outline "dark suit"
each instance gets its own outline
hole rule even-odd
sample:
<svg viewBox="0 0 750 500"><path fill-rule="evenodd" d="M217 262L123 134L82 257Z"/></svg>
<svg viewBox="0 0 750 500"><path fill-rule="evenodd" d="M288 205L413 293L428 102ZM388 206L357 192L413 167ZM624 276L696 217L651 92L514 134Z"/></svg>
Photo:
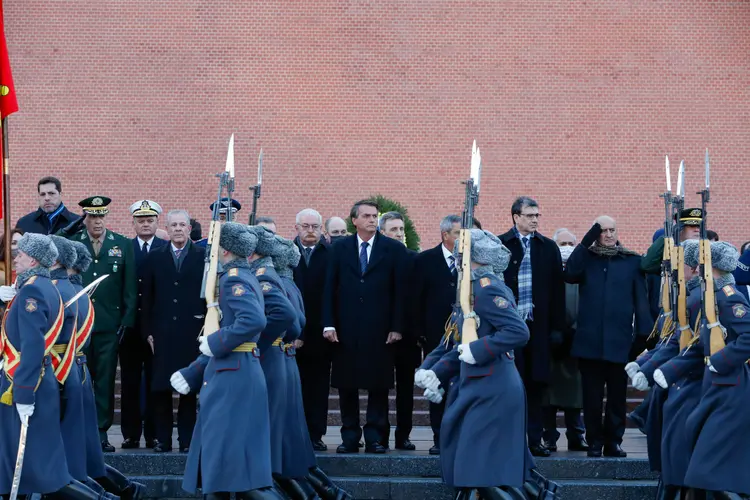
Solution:
<svg viewBox="0 0 750 500"><path fill-rule="evenodd" d="M549 384L551 363L550 331L566 332L565 299L565 284L560 253L556 243L537 232L530 236L532 283L533 320L526 320L530 331L530 340L525 347L516 351L516 364L526 386L528 420L527 431L530 445L536 445L541 443L543 428L542 406L545 387ZM500 236L501 241L511 252L511 259L504 275L505 283L512 291L518 302L518 275L524 254L523 246L513 229Z"/></svg>
<svg viewBox="0 0 750 500"><path fill-rule="evenodd" d="M171 448L172 430L172 388L169 380L173 373L190 364L199 354L197 338L203 325L206 309L205 300L200 298L204 265L205 249L189 242L182 251L178 262L170 244L159 247L149 254L143 266L141 332L144 339L151 335L154 342L152 392L157 439ZM189 446L196 420L196 394L192 392L187 395L180 395L178 414L178 431L180 448Z"/></svg>
<svg viewBox="0 0 750 500"><path fill-rule="evenodd" d="M294 280L303 297L306 323L300 338L305 344L295 352L300 375L304 411L309 433L312 441L316 441L326 434L331 364L331 344L322 337L323 327L321 318L324 286L330 247L322 238L312 251L307 263L305 256L305 250L297 237L294 242L299 246L301 258L294 272Z"/></svg>
<svg viewBox="0 0 750 500"><path fill-rule="evenodd" d="M119 350L121 385L121 429L124 438L140 441L142 431L147 441L151 441L155 438L153 406L150 389L152 378L152 355L150 347L146 342L139 331L142 313L142 283L144 264L147 253L143 252L140 242L137 237L131 240L134 254L138 284L138 292L136 322L135 327L128 330L124 335ZM148 246L148 252L163 246L167 245L168 241L154 237ZM145 407L141 408L142 396L142 375L145 375Z"/></svg>
<svg viewBox="0 0 750 500"><path fill-rule="evenodd" d="M457 275L450 272L441 244L418 255L415 262L414 281L414 334L421 344L426 356L438 346L445 332L445 325L452 312L453 305L456 301L456 287ZM445 407L445 399L440 405L430 403L430 423L433 431L435 444L439 444L440 427Z"/></svg>
<svg viewBox="0 0 750 500"><path fill-rule="evenodd" d="M332 346L333 356L331 385L339 389L342 424L342 439L347 447L354 447L363 434L359 424L359 389L369 390L367 417L364 433L367 445L374 445L382 440L388 416L388 390L394 386L394 346L386 344L389 332L404 333L404 293L402 283L404 279L405 251L403 244L376 233L371 241L371 253L364 273L361 272L357 234L344 238L332 244L323 302L323 327L336 327L339 342Z"/></svg>

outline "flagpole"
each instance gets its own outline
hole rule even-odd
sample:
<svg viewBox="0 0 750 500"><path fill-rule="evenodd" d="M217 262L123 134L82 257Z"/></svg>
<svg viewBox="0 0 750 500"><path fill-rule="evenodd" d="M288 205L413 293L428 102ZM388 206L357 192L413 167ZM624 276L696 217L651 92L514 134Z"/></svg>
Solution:
<svg viewBox="0 0 750 500"><path fill-rule="evenodd" d="M10 285L12 280L11 237L10 191L9 186L10 182L9 177L9 159L8 136L8 128L7 115L0 120L0 124L2 135L2 157L3 161L2 194L3 209L4 243L5 285Z"/></svg>

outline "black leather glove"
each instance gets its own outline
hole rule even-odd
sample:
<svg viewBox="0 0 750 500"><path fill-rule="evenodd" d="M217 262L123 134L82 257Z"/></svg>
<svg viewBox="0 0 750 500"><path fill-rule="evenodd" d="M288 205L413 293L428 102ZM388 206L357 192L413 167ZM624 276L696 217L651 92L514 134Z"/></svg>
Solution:
<svg viewBox="0 0 750 500"><path fill-rule="evenodd" d="M86 212L83 215L65 227L60 230L60 234L65 237L69 237L76 233L80 230L83 225L86 216Z"/></svg>
<svg viewBox="0 0 750 500"><path fill-rule="evenodd" d="M602 233L601 225L598 222L594 224L581 241L582 245L587 248L591 246L599 237Z"/></svg>
<svg viewBox="0 0 750 500"><path fill-rule="evenodd" d="M118 343L122 343L124 337L127 329L127 327L123 325L121 325L118 329L117 331Z"/></svg>

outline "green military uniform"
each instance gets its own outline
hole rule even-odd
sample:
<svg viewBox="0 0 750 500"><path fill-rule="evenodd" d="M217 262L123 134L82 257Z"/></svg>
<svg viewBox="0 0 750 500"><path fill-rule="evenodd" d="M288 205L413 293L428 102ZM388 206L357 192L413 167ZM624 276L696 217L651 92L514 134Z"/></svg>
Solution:
<svg viewBox="0 0 750 500"><path fill-rule="evenodd" d="M110 274L98 287L92 296L95 313L94 325L87 354L88 364L94 384L94 388L100 437L103 448L110 448L107 438L107 432L113 423L114 409L114 391L119 341L122 333L121 328L131 328L135 326L137 291L137 282L134 255L131 240L122 235L106 230L100 238L100 248L98 253L94 250L93 243L86 227L68 237L86 245L94 259L88 270L82 274L83 284L87 285L103 275ZM79 203L87 216L102 216L108 213L108 206L111 200L105 197L91 197Z"/></svg>
<svg viewBox="0 0 750 500"><path fill-rule="evenodd" d="M646 274L660 274L664 248L664 236L661 236L650 246L645 256L642 257L641 266L641 270ZM702 219L702 209L698 208L688 208L681 211L679 219L679 223L681 228L685 226L699 226Z"/></svg>

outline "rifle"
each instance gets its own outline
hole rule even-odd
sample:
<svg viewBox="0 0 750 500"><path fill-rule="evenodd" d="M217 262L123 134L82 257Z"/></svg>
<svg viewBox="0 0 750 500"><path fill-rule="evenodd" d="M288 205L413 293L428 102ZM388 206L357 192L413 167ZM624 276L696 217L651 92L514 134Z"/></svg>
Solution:
<svg viewBox="0 0 750 500"><path fill-rule="evenodd" d="M207 336L219 330L220 314L218 301L216 295L219 247L221 230L219 215L223 191L227 188L227 198L231 200L230 189L233 189L234 179L234 154L233 150L234 136L230 138L225 171L215 176L219 178L217 201L214 205L207 241L204 265L204 271L200 297L206 299L207 310L202 331L202 336ZM231 207L227 208L226 221L231 220Z"/></svg>
<svg viewBox="0 0 750 500"><path fill-rule="evenodd" d="M461 339L462 344L466 345L478 339L476 315L473 311L473 301L471 281L471 228L473 227L474 209L478 202L481 171L481 155L475 140L472 147L470 174L469 180L462 182L466 185L465 194L465 201L458 244L458 257L457 261L458 277L458 288L457 293L458 299L463 315Z"/></svg>
<svg viewBox="0 0 750 500"><path fill-rule="evenodd" d="M675 205L671 190L671 184L670 163L667 155L665 162L667 189L660 197L664 199L665 207L664 238L663 256L661 266L661 303L663 323L660 337L664 338L666 334L672 330L672 304L673 300L672 271L675 264L673 230L673 221ZM657 336L659 320L657 320L654 325L650 338ZM677 197L679 197L680 179L678 175L678 188Z"/></svg>
<svg viewBox="0 0 750 500"><path fill-rule="evenodd" d="M702 218L700 228L699 255L699 272L701 279L701 292L702 296L700 332L710 330L710 355L714 354L726 346L723 332L717 318L710 243L707 236L707 206L710 200L710 163L708 150L706 150L705 161L705 188L697 193L701 195Z"/></svg>
<svg viewBox="0 0 750 500"><path fill-rule="evenodd" d="M258 200L260 198L261 194L262 173L263 167L263 151L261 147L258 159L258 165L257 184L249 188L253 193L253 200L252 209L251 213L249 217L249 225L255 225L257 212Z"/></svg>
<svg viewBox="0 0 750 500"><path fill-rule="evenodd" d="M675 222L673 226L672 275L672 319L673 331L679 324L680 338L680 344L683 348L690 340L692 336L687 317L687 290L684 269L684 248L681 244L680 236L681 230L679 219L684 208L685 186L684 176L685 172L684 161L681 161L678 176L678 190L676 199L673 201Z"/></svg>

